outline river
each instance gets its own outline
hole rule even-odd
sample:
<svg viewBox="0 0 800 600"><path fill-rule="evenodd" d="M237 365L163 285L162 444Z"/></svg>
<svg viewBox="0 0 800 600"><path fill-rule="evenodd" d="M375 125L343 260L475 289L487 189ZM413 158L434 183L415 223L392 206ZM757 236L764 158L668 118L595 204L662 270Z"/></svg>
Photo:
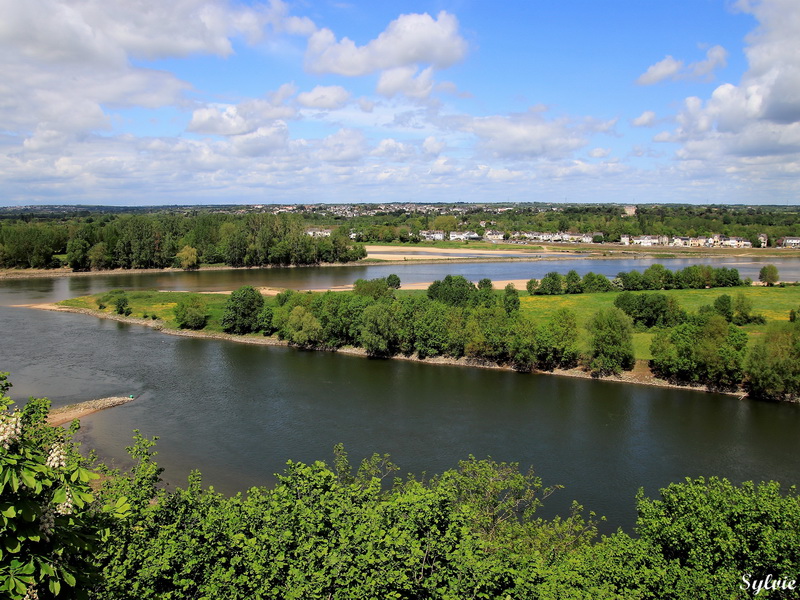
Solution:
<svg viewBox="0 0 800 600"><path fill-rule="evenodd" d="M429 281L451 273L499 280L538 277L551 270L614 273L649 266L644 260L576 260L553 262L408 265L124 275L1 281L0 286L0 323L6 342L0 346L0 370L11 371L12 397L22 401L30 395L51 397L55 406L98 397L134 394L137 401L84 418L83 439L104 457L125 465L125 450L136 427L148 436L160 436L157 448L168 482L181 485L190 469L201 469L206 482L227 493L272 482L287 460L330 460L333 445L342 441L354 460L374 452L390 453L403 473L442 472L470 454L533 466L546 485L566 486L548 500L543 515L563 514L573 498L608 519L602 530L630 529L635 519L634 495L640 486L652 495L669 482L700 475L722 475L735 481L772 479L799 485L800 406L745 402L723 395L557 377L387 360L373 360L330 353L169 336L141 327L74 314L39 311L14 305L51 301L118 287L133 289L232 289L243 284L320 288L396 272L404 282ZM758 272L760 262L737 260L700 261L739 268L744 277ZM800 279L800 261L773 260L784 279ZM658 260L670 268L683 267L688 260Z"/></svg>

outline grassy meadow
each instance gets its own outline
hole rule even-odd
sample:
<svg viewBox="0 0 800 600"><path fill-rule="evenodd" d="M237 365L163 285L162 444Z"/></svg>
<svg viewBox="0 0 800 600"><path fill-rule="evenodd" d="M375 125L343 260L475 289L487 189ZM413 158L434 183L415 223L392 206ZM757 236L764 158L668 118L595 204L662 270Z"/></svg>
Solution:
<svg viewBox="0 0 800 600"><path fill-rule="evenodd" d="M733 297L740 292L752 300L754 314L764 315L767 320L767 325L749 325L744 327L752 342L765 331L771 321L788 321L789 310L794 309L800 312L800 286L770 287L753 286L745 288L719 288L700 290L669 290L658 292L673 297L687 312L695 312L702 306L712 304L719 295L728 294ZM584 326L598 309L612 307L619 292L548 296L531 296L525 291L520 291L520 311L540 322L548 320L558 309L565 308L572 310L576 315L580 333L580 345L588 350L588 334ZM154 315L166 328L177 328L174 315L174 309L180 299L191 294L187 292L145 291L127 291L127 297L132 311L130 317L152 319ZM219 293L197 294L205 305L210 317L205 331L222 332L221 320L228 294ZM649 347L654 334L650 332L635 332L634 337L635 358L646 360L651 358ZM62 301L60 305L69 307L98 310L97 299L104 294L99 294ZM116 311L111 300L101 312L112 314ZM401 289L399 294L425 294L425 290L405 291Z"/></svg>

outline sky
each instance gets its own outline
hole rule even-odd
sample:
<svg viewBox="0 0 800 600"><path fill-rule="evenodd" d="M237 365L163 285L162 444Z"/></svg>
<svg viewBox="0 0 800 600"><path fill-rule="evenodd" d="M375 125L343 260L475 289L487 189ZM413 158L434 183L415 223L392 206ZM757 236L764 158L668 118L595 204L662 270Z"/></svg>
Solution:
<svg viewBox="0 0 800 600"><path fill-rule="evenodd" d="M0 205L71 204L109 205L436 202L556 202L797 204L800 182L800 4L797 0L512 0L496 3L474 0L293 1L169 0L0 0Z"/></svg>

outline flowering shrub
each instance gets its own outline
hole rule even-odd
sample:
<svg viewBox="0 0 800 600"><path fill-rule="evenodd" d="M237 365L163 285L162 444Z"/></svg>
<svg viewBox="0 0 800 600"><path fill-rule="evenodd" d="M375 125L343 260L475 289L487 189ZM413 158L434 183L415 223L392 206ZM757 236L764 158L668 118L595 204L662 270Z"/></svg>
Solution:
<svg viewBox="0 0 800 600"><path fill-rule="evenodd" d="M96 504L88 482L99 476L83 467L84 461L70 440L77 428L76 424L68 431L47 426L46 418L50 403L45 399L31 399L23 410L8 410L13 402L5 395L10 385L6 373L0 373L0 484L0 597L18 600L31 600L41 597L85 598L88 588L98 572L95 556L95 548L106 532L105 525L114 514L123 515L126 509L124 499L113 506L99 508Z"/></svg>

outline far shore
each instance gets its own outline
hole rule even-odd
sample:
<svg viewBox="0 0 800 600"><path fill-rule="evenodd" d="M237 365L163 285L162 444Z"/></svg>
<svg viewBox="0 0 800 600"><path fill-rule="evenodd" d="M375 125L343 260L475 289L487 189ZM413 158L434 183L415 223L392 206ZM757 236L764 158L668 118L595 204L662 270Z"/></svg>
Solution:
<svg viewBox="0 0 800 600"><path fill-rule="evenodd" d="M653 259L674 257L733 258L752 257L767 258L800 256L797 251L778 249L760 249L744 251L735 249L705 249L701 252L683 248L665 247L642 248L627 246L586 244L538 245L527 249L524 245L498 244L498 250L463 248L443 248L434 246L366 245L368 256L363 260L346 263L325 263L310 265L235 267L224 265L204 265L196 270L205 271L256 270L278 268L336 267L383 265L425 264L490 262L523 262L573 260L577 254L596 259ZM55 269L0 269L0 280L11 279L77 277L186 272L181 268L141 269L114 269L91 271L72 271L68 266ZM457 256L467 253L471 256Z"/></svg>
<svg viewBox="0 0 800 600"><path fill-rule="evenodd" d="M251 335L243 336L223 333L173 329L164 327L163 322L102 312L90 309L68 307L50 303L19 305L29 308L52 311L78 313L133 324L146 326L166 334L184 337L225 340L240 343L255 345L293 347L289 342L270 336ZM690 386L674 384L654 376L647 365L647 361L639 360L633 370L617 375L597 377L580 367L566 370L558 369L551 371L533 371L533 374L542 374L594 380L683 390L719 393L736 397L740 399L747 397L743 390L729 391L722 391L710 389L705 386ZM433 357L421 359L416 356L395 355L389 359L413 361L427 364L444 365L514 371L512 367L491 362L467 358ZM366 358L371 358L363 348L346 347L333 350L317 349ZM86 415L96 411L91 409Z"/></svg>

